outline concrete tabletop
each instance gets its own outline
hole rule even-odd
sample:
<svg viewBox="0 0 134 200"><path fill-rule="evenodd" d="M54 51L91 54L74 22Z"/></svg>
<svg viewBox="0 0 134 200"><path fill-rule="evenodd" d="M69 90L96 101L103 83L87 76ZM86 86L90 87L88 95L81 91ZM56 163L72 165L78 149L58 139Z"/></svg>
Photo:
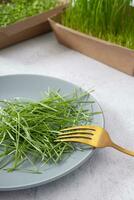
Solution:
<svg viewBox="0 0 134 200"><path fill-rule="evenodd" d="M50 33L3 50L0 53L0 75L29 73L27 74L42 74L57 77L74 83L86 89L95 89L93 95L100 104L104 112L106 125L106 128L115 142L129 149L134 150L134 78L96 61L70 49L66 48L58 43L52 33ZM134 158L109 148L99 150L94 156L78 169L72 173L56 181L43 186L27 190L7 192L0 192L0 200L79 200L134 200Z"/></svg>

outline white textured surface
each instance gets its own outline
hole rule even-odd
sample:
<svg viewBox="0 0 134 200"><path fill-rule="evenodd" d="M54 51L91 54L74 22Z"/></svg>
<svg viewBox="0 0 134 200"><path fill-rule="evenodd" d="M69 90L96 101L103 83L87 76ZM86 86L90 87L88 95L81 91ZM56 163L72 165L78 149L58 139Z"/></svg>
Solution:
<svg viewBox="0 0 134 200"><path fill-rule="evenodd" d="M86 89L95 89L94 96L99 102L103 109L106 121L106 127L114 141L130 149L134 149L134 78L106 66L85 56L64 47L58 44L51 33L46 35L45 35L6 49L0 52L0 75L22 73L42 74L61 78L79 85ZM78 200L124 200L134 200L134 158L125 155L111 149L100 149L95 156L89 161L77 170L74 172L52 183L37 188L20 191L6 192L0 192L0 200Z"/></svg>

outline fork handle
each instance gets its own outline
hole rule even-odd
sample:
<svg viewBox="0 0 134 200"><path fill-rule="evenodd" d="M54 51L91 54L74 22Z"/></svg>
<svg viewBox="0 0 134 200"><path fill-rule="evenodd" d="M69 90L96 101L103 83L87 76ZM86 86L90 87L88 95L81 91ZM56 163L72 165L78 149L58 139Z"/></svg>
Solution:
<svg viewBox="0 0 134 200"><path fill-rule="evenodd" d="M112 147L119 151L129 155L132 156L134 156L134 151L130 151L114 143L112 143L111 147Z"/></svg>

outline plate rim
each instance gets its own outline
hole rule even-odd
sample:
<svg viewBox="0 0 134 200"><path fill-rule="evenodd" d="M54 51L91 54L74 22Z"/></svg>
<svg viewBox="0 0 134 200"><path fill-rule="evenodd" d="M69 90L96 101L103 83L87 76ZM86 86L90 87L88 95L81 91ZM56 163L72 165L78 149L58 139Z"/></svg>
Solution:
<svg viewBox="0 0 134 200"><path fill-rule="evenodd" d="M4 187L0 187L0 191L14 191L28 189L36 187L47 184L51 182L55 181L71 173L77 169L81 166L88 160L92 157L97 150L98 149L92 148L90 154L88 155L80 162L79 163L68 170L67 170L63 173L52 178L42 181L30 184L21 185L15 186ZM82 91L90 92L80 86L76 84L66 80L52 76L45 75L32 73L26 73L19 74L21 73L16 73L14 74L0 75L0 78L6 77L19 76L38 76L44 78L50 78L54 79L58 81L62 81L68 84L68 83L75 87L84 90ZM101 106L93 95L91 95L92 97L95 101L102 113L102 116L103 126L101 127L105 128L105 120L104 113Z"/></svg>

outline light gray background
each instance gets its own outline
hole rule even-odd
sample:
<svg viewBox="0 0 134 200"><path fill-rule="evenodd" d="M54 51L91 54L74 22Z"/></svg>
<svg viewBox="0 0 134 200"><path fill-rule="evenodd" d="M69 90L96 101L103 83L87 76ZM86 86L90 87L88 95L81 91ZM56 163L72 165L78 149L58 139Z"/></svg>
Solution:
<svg viewBox="0 0 134 200"><path fill-rule="evenodd" d="M106 121L106 128L115 142L129 148L134 150L134 78L111 68L81 54L64 47L57 43L52 33L41 36L6 49L0 52L0 75L22 73L42 74L61 78L76 84L86 89L95 89L94 96L99 102L103 109ZM112 149L101 149L91 160L86 162L84 165L74 172L59 180L37 188L20 191L6 192L0 192L0 200L82 200L134 200L134 158L125 155Z"/></svg>

